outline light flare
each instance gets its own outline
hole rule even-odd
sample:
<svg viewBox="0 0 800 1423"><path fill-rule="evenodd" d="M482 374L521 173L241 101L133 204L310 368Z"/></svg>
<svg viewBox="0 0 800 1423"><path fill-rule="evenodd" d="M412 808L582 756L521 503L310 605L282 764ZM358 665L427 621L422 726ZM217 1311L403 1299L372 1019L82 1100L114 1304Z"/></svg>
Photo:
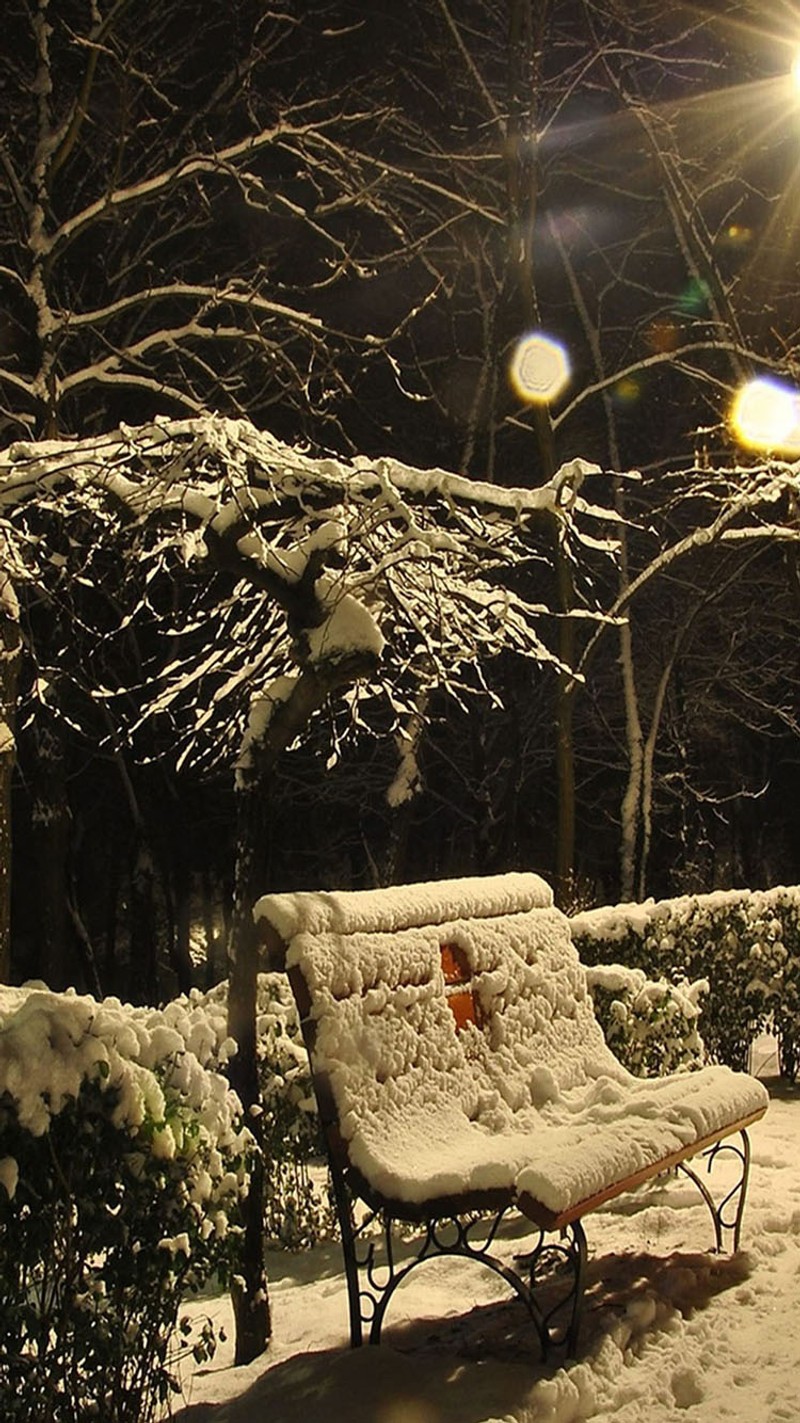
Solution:
<svg viewBox="0 0 800 1423"><path fill-rule="evenodd" d="M734 400L730 416L731 425L739 441L749 448L785 455L800 455L800 392L775 378L759 377L748 382L740 389Z"/></svg>
<svg viewBox="0 0 800 1423"><path fill-rule="evenodd" d="M641 382L632 376L626 376L619 380L613 387L613 395L618 404L627 406L635 403L642 394Z"/></svg>
<svg viewBox="0 0 800 1423"><path fill-rule="evenodd" d="M527 403L544 404L555 400L563 391L569 383L571 372L568 354L561 343L541 332L532 332L522 338L516 345L509 368L509 377L512 387L519 398Z"/></svg>

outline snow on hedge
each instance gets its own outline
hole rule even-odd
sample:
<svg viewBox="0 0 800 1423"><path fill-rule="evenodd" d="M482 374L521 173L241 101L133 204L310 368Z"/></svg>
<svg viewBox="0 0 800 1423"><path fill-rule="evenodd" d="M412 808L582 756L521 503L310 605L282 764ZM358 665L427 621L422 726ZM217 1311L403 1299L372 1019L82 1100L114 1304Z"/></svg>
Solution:
<svg viewBox="0 0 800 1423"><path fill-rule="evenodd" d="M0 1294L0 1391L9 1421L51 1418L70 1423L89 1418L135 1418L144 1423L163 1416L174 1387L174 1343L181 1301L215 1276L228 1280L240 1234L239 1203L248 1183L253 1137L241 1124L241 1105L215 1067L233 1048L199 1002L187 1000L157 1011L30 984L20 988L0 988L0 1252L4 1261L4 1287ZM217 1342L213 1325L208 1319L198 1332L181 1324L178 1337L199 1361L211 1357Z"/></svg>
<svg viewBox="0 0 800 1423"><path fill-rule="evenodd" d="M602 1024L606 1041L625 1066L638 1075L664 1075L682 1068L702 1066L705 1058L705 1047L700 1031L702 1000L709 990L708 979L671 981L663 977L651 980L641 968L614 963L587 966L586 973L595 1012Z"/></svg>
<svg viewBox="0 0 800 1423"><path fill-rule="evenodd" d="M800 888L780 886L767 890L727 890L666 900L608 906L577 914L570 921L573 938L583 961L593 964L611 959L663 979L705 980L709 986L703 997L703 1038L712 1057L736 1067L745 1065L751 1041L768 1027L778 1039L782 1073L793 1081L800 1067Z"/></svg>

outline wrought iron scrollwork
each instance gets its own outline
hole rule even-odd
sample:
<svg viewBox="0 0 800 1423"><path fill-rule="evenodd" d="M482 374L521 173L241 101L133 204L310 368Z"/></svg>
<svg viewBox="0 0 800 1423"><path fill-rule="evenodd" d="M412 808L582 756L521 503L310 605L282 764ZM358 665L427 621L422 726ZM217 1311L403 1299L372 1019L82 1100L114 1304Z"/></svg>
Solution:
<svg viewBox="0 0 800 1423"><path fill-rule="evenodd" d="M747 1130L742 1130L739 1134L742 1144L727 1140L718 1142L702 1154L706 1162L706 1171L710 1174L717 1159L722 1156L732 1156L738 1160L741 1168L739 1178L720 1201L716 1201L704 1179L686 1162L680 1163L679 1169L694 1182L710 1212L715 1232L715 1248L719 1254L724 1250L726 1232L731 1236L731 1247L734 1252L738 1249L750 1167L750 1144Z"/></svg>
<svg viewBox="0 0 800 1423"><path fill-rule="evenodd" d="M379 1205L356 1222L354 1196L341 1169L332 1163L333 1185L340 1225L348 1293L351 1347L379 1343L387 1308L397 1288L418 1265L438 1256L456 1256L477 1262L503 1278L524 1305L536 1332L544 1358L553 1345L564 1345L568 1356L575 1355L585 1289L587 1253L586 1238L580 1219L565 1225L557 1239L541 1230L531 1250L514 1256L515 1269L492 1252L502 1221L512 1208L507 1205L488 1215L484 1212L450 1213L420 1222L421 1239L412 1255L399 1259L394 1232L401 1221ZM733 1156L740 1164L739 1178L718 1203L704 1179L685 1161L678 1168L695 1183L711 1214L719 1253L724 1249L726 1234L732 1236L732 1250L738 1249L750 1164L750 1145L746 1130L740 1131L741 1145L723 1140L702 1153L709 1173L721 1155Z"/></svg>
<svg viewBox="0 0 800 1423"><path fill-rule="evenodd" d="M529 1272L530 1288L533 1293L546 1280L552 1280L553 1276L565 1276L571 1282L566 1292L559 1292L555 1301L546 1311L540 1308L543 1355L547 1353L547 1347L554 1343L565 1343L568 1356L573 1356L576 1348L585 1290L587 1251L586 1235L579 1219L562 1228L558 1241L549 1237L541 1230L538 1241L533 1250L524 1255L514 1257L517 1263L526 1265Z"/></svg>
<svg viewBox="0 0 800 1423"><path fill-rule="evenodd" d="M395 1234L398 1221L384 1210L371 1210L357 1224L354 1213L354 1200L340 1171L334 1172L334 1189L337 1199L348 1290L351 1347L379 1343L387 1308L397 1288L416 1267L433 1258L453 1255L482 1264L502 1278L524 1305L538 1337L543 1358L553 1344L566 1344L569 1353L575 1350L584 1285L586 1254L585 1235L579 1222L566 1228L560 1241L546 1240L542 1230L532 1250L515 1258L516 1265L525 1267L527 1278L492 1252L501 1224L512 1207L503 1207L489 1217L484 1213L450 1214L421 1222L422 1235L412 1256L398 1259ZM567 1289L559 1288L557 1301L544 1311L537 1297L538 1287L546 1277L551 1283L556 1275L566 1277Z"/></svg>

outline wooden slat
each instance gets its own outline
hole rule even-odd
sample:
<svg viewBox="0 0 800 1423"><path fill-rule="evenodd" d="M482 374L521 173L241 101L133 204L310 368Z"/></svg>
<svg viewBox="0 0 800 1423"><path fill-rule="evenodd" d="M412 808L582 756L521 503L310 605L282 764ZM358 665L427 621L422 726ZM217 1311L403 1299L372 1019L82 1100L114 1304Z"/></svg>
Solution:
<svg viewBox="0 0 800 1423"><path fill-rule="evenodd" d="M441 963L444 979L446 985L463 985L469 983L471 976L471 972L465 951L459 945L451 944L442 944L440 948Z"/></svg>
<svg viewBox="0 0 800 1423"><path fill-rule="evenodd" d="M457 1029L462 1030L470 1023L477 1024L477 1011L473 993L468 988L461 991L447 994L446 1001L455 1019Z"/></svg>
<svg viewBox="0 0 800 1423"><path fill-rule="evenodd" d="M483 1022L480 1005L476 998L472 984L472 972L466 953L460 946L452 944L442 944L440 948L441 965L445 984L445 995L446 1001L455 1019L457 1030L461 1031L469 1024L473 1024L481 1028Z"/></svg>

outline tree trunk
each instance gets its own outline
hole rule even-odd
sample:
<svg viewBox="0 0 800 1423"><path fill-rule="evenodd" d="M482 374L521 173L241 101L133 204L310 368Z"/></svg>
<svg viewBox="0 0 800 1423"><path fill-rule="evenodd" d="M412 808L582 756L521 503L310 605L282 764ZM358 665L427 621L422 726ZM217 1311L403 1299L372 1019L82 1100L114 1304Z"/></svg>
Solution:
<svg viewBox="0 0 800 1423"><path fill-rule="evenodd" d="M550 0L509 0L508 59L509 116L506 139L509 246L509 295L513 295L518 324L517 337L540 324L536 278L534 240L540 178L538 152L538 122L537 109L540 59L544 46ZM556 526L554 545L560 614L558 650L564 669L557 677L554 712L557 741L556 766L558 803L555 860L555 892L559 903L566 903L573 884L576 816L573 720L575 688L571 672L575 664L575 636L570 614L574 599L569 565L558 540ZM535 440L538 482L546 482L556 473L557 461L553 424L547 404L533 404L528 414Z"/></svg>
<svg viewBox="0 0 800 1423"><path fill-rule="evenodd" d="M576 641L575 624L571 614L574 598L574 592L570 566L558 540L558 529L556 529L556 567L560 616L558 642L559 656L562 666L557 675L555 714L556 718L557 828L554 890L557 902L563 908L569 908L575 875L576 800L574 734L574 709L577 686L573 674L576 663Z"/></svg>
<svg viewBox="0 0 800 1423"><path fill-rule="evenodd" d="M11 862L12 840L12 789L15 755L16 696L21 646L16 602L7 580L0 584L0 983L9 982L11 966Z"/></svg>
<svg viewBox="0 0 800 1423"><path fill-rule="evenodd" d="M138 827L130 873L130 925L129 940L128 993L134 1000L143 998L146 1003L155 1004L159 1001L160 991L158 968L156 909L155 900L155 867L151 849L145 837L143 827Z"/></svg>
<svg viewBox="0 0 800 1423"><path fill-rule="evenodd" d="M621 804L620 855L620 897L624 902L634 899L637 870L637 857L642 819L644 763L644 738L637 685L633 645L632 611L628 609L627 615L619 630L620 663L623 691L628 765L627 781ZM619 591L621 596L625 594L629 585L629 570L624 495L621 479L615 480L615 506L620 517L620 572Z"/></svg>
<svg viewBox="0 0 800 1423"><path fill-rule="evenodd" d="M0 722L0 983L7 983L10 977L11 961L11 864L12 842L12 788L15 753L15 745L13 732L6 716Z"/></svg>
<svg viewBox="0 0 800 1423"><path fill-rule="evenodd" d="M180 993L188 994L194 983L194 966L191 954L191 913L192 909L191 878L182 863L173 873L172 888L174 903L174 919L170 950L170 956L172 967L175 973Z"/></svg>
<svg viewBox="0 0 800 1423"><path fill-rule="evenodd" d="M203 920L206 944L205 987L212 988L225 977L227 971L225 958L230 929L229 916L220 926L217 921L217 912L226 905L230 908L222 889L217 890L210 870L206 865L201 873Z"/></svg>
<svg viewBox="0 0 800 1423"><path fill-rule="evenodd" d="M569 909L574 880L575 841L576 835L575 774L573 723L575 684L570 674L559 672L556 696L556 731L557 817L554 896L560 907Z"/></svg>
<svg viewBox="0 0 800 1423"><path fill-rule="evenodd" d="M229 1078L243 1105L257 1148L248 1194L243 1204L244 1241L239 1274L235 1277L232 1296L236 1325L235 1364L247 1364L264 1351L271 1335L271 1321L264 1258L264 1169L260 1113L251 1110L261 1105L256 1046L256 1005L259 944L252 913L253 903L264 887L260 872L267 830L263 786L239 789L237 811L237 862L229 957L228 1031L239 1047L229 1065Z"/></svg>
<svg viewBox="0 0 800 1423"><path fill-rule="evenodd" d="M260 1111L260 1096L256 1044L256 1003L260 945L252 913L254 902L267 888L265 870L270 829L268 788L278 759L308 725L332 692L340 691L376 670L376 653L355 650L346 656L302 670L289 696L277 702L260 737L254 740L240 760L237 776L237 837L234 900L229 947L228 1031L239 1047L230 1064L230 1080L241 1101L261 1155ZM271 1330L263 1247L264 1190L263 1162L257 1162L252 1173L249 1193L244 1205L244 1241L240 1275L233 1293L237 1332L235 1363L248 1363L265 1349ZM313 591L304 625L313 626Z"/></svg>
<svg viewBox="0 0 800 1423"><path fill-rule="evenodd" d="M66 775L60 731L55 719L42 707L32 728L32 760L30 774L32 793L32 841L37 887L37 921L39 960L38 972L53 991L62 991L73 983L74 965L71 950L72 936L69 912L69 850L71 814L67 796Z"/></svg>

